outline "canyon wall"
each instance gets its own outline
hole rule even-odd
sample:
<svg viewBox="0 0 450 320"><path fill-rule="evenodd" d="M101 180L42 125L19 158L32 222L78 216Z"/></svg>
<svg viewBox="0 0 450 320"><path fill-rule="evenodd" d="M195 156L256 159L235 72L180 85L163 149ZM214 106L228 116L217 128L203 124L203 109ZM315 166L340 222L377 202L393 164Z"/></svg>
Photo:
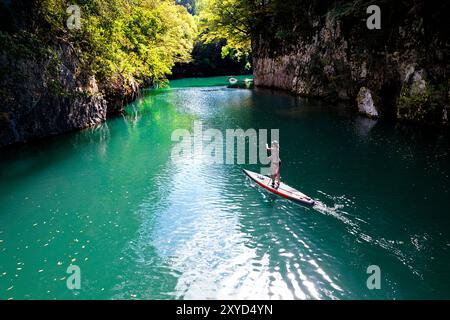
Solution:
<svg viewBox="0 0 450 320"><path fill-rule="evenodd" d="M446 2L404 1L380 1L381 17L381 29L368 30L366 19L371 15L366 12L368 6L377 2L357 1L286 1L284 9L266 19L255 31L252 39L255 85L283 89L304 96L323 98L331 101L342 100L347 101L355 105L361 113L371 117L386 117L415 122L438 124L448 123L447 114L450 110L449 95L449 26L447 20L449 6Z"/></svg>
<svg viewBox="0 0 450 320"><path fill-rule="evenodd" d="M0 1L0 147L28 141L97 125L106 120L107 115L120 113L125 103L132 100L138 91L138 86L128 89L121 85L119 76L116 83L98 83L92 73L86 70L79 57L80 53L71 42L57 36L44 40L39 36L40 22L34 15L37 10L35 1L26 1L8 2Z"/></svg>
<svg viewBox="0 0 450 320"><path fill-rule="evenodd" d="M80 75L78 69L78 60L69 46L61 46L52 54L48 53L22 52L6 52L8 47L4 47L0 56L0 64L3 73L0 79L1 92L0 115L0 146L21 142L83 128L101 123L106 119L107 106L104 97L99 92L95 78L87 75Z"/></svg>

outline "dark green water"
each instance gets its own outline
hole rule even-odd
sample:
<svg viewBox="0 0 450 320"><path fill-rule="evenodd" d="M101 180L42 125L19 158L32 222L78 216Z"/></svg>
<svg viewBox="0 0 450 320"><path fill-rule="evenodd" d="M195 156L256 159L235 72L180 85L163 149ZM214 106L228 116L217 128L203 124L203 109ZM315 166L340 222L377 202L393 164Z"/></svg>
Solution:
<svg viewBox="0 0 450 320"><path fill-rule="evenodd" d="M381 123L361 118L343 107L323 105L278 92L226 88L226 78L172 81L172 89L149 93L129 108L126 116L113 119L99 127L0 152L0 298L28 299L81 298L93 299L256 298L293 299L450 298L448 268L450 264L450 171L449 138L447 134ZM257 171L258 165L210 165L199 163L175 163L171 158L173 129L182 128L192 130L194 120L202 120L205 127L221 129L280 128L282 180L318 200L314 208L306 208L268 194L255 187L241 172L242 167ZM72 291L66 287L67 267L72 263L81 268L81 289ZM379 265L381 272L381 290L369 290L366 285L368 265Z"/></svg>

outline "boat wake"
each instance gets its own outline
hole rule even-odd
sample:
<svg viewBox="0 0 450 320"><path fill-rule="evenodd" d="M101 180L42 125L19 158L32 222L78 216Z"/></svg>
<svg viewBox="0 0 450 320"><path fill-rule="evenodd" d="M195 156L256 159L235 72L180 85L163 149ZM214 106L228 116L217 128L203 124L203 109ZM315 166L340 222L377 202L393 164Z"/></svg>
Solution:
<svg viewBox="0 0 450 320"><path fill-rule="evenodd" d="M315 204L312 208L321 213L332 217L340 221L345 224L345 225L353 228L357 228L359 227L357 223L351 220L350 218L346 217L347 213L343 210L345 207L345 205L336 203L331 207L327 205L319 200L315 200Z"/></svg>
<svg viewBox="0 0 450 320"><path fill-rule="evenodd" d="M369 225L368 222L349 213L344 209L355 205L355 202L343 196L331 196L321 191L317 191L335 204L331 206L319 200L315 200L316 202L312 209L322 214L333 217L344 224L350 234L354 236L358 242L365 242L387 251L393 255L414 274L421 279L423 279L423 275L413 266L414 257L406 253L409 251L404 247L404 243L400 241L386 239L382 237L370 234L363 225Z"/></svg>

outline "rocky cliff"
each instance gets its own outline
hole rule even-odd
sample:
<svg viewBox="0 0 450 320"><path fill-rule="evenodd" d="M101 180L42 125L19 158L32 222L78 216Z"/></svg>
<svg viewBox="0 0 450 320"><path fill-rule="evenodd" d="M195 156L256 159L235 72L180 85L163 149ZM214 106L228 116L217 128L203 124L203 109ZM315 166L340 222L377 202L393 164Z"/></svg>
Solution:
<svg viewBox="0 0 450 320"><path fill-rule="evenodd" d="M137 86L127 90L121 85L119 76L117 83L108 83L98 84L94 76L85 69L79 57L79 53L72 43L56 36L44 41L37 31L39 24L34 14L37 10L34 1L26 1L8 2L0 1L0 147L97 125L106 120L107 115L120 112L125 102L132 100L139 89Z"/></svg>
<svg viewBox="0 0 450 320"><path fill-rule="evenodd" d="M98 90L95 78L80 73L77 57L69 46L62 45L53 50L41 52L22 50L13 52L7 49L14 47L3 46L0 56L0 65L2 69L2 74L0 78L1 95L0 114L0 146L21 142L95 125L105 120L107 109L105 100Z"/></svg>
<svg viewBox="0 0 450 320"><path fill-rule="evenodd" d="M425 123L447 123L447 114L450 110L449 95L449 31L448 22L449 4L445 2L423 1L378 1L381 12L381 29L369 30L365 22L370 15L366 11L369 4L377 4L377 1L300 1L288 0L284 2L256 28L252 39L255 85L284 89L300 95L316 97L332 100L347 100L357 106L360 112L372 117L386 117Z"/></svg>

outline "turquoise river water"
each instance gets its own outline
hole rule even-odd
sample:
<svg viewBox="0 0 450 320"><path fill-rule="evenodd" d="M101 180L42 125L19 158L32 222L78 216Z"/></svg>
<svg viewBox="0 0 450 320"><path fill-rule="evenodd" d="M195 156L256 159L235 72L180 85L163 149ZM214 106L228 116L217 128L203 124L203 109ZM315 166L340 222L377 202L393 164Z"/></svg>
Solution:
<svg viewBox="0 0 450 320"><path fill-rule="evenodd" d="M312 299L383 299L450 298L450 196L450 137L448 133L421 128L378 122L360 117L344 106L332 106L265 89L228 88L226 78L172 80L170 89L146 92L141 99L127 107L127 114L110 120L98 127L0 151L0 299ZM171 154L176 143L171 138L173 131L179 129L193 130L194 121L202 121L204 129L265 129L278 128L283 163L281 175L285 182L317 200L315 207L304 207L262 191L242 174L241 168L259 171L259 164L209 164L199 161L174 161ZM72 264L81 268L80 289L69 290L67 267ZM369 290L366 283L369 276L367 267L377 265L380 271L380 289Z"/></svg>

